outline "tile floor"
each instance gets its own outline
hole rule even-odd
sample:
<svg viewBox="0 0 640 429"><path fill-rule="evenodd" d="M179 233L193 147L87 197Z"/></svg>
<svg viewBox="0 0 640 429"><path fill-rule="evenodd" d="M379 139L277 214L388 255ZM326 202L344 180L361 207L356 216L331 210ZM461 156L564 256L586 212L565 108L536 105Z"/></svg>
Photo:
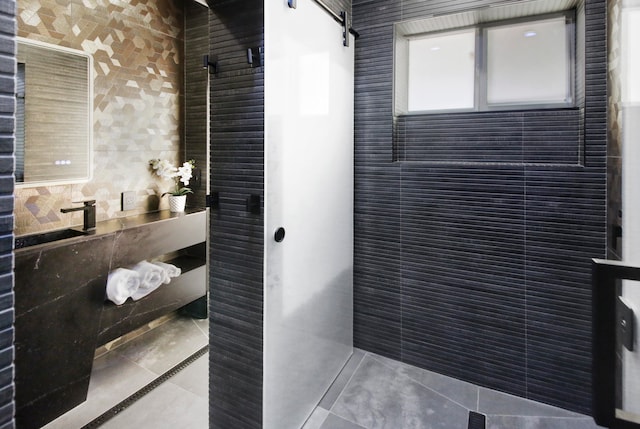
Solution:
<svg viewBox="0 0 640 429"><path fill-rule="evenodd" d="M97 357L94 362L87 401L46 425L44 429L79 429L152 381L208 344L208 320L200 320L182 317L172 317L153 329L122 344ZM100 427L119 429L161 429L165 428L204 429L208 428L208 354L205 354L188 367L178 373Z"/></svg>
<svg viewBox="0 0 640 429"><path fill-rule="evenodd" d="M355 350L352 357L302 429L397 429L401 428L448 429L466 429L469 421L469 410L486 415L486 429L598 429L590 417L488 389L408 365L360 350Z"/></svg>
<svg viewBox="0 0 640 429"><path fill-rule="evenodd" d="M355 350L354 354L302 429L467 429L469 410L487 415L486 429L597 429L590 417L483 388L411 366L360 350ZM177 317L167 320L153 329L103 353L96 358L87 401L49 424L44 429L69 429L80 428L194 353L208 343L208 321ZM194 362L100 427L122 429L171 428L206 429L208 425L208 353Z"/></svg>

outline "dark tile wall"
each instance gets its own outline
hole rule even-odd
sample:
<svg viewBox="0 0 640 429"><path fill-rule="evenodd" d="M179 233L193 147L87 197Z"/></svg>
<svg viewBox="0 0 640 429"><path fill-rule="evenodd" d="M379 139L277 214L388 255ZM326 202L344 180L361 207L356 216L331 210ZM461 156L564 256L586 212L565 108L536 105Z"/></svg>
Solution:
<svg viewBox="0 0 640 429"><path fill-rule="evenodd" d="M209 54L209 13L206 7L194 1L190 1L184 4L185 29L184 33L185 45L184 49L185 55L183 63L185 67L184 96L184 123L185 160L194 159L198 170L190 184L195 193L188 198L188 205L195 207L205 207L206 185L206 180L209 174L207 153L208 145L208 112L207 108L208 94L208 71L203 68L203 56Z"/></svg>
<svg viewBox="0 0 640 429"><path fill-rule="evenodd" d="M210 150L211 190L219 193L219 208L211 210L210 237L210 372L210 424L212 428L262 428L263 279L263 215L246 212L246 200L250 194L257 194L263 200L264 140L264 75L262 67L252 68L246 62L246 48L263 46L263 9L261 0L231 0L210 4L210 55L217 56L218 72L210 79Z"/></svg>
<svg viewBox="0 0 640 429"><path fill-rule="evenodd" d="M428 136L434 130L414 129L410 139L394 148L394 134L404 130L393 122L393 22L487 6L497 1L353 0L353 25L362 35L356 43L355 148L355 226L354 323L355 345L411 364L521 396L586 413L590 412L591 319L590 258L606 256L606 1L586 0L584 119L540 117L526 129L542 137L536 144L539 150L552 143L551 130L559 124L581 134L579 147L569 145L558 151L540 150L528 159L511 125L512 115L504 113L492 139L473 147L465 146L465 138L445 140L443 149L430 146ZM470 133L484 130L484 120L470 125ZM576 150L581 151L580 162L575 162Z"/></svg>
<svg viewBox="0 0 640 429"><path fill-rule="evenodd" d="M502 112L480 112L456 114L413 115L396 117L395 151L397 161L452 162L477 162L539 164L555 164L578 165L582 163L581 109L551 109L547 111L541 110Z"/></svg>
<svg viewBox="0 0 640 429"><path fill-rule="evenodd" d="M15 61L16 5L15 1L2 1L0 5L0 429L14 428L13 414L15 409L13 399L15 392L13 381L13 356L14 352L13 339L13 299L13 185L14 117L15 107L14 97L15 89Z"/></svg>
<svg viewBox="0 0 640 429"><path fill-rule="evenodd" d="M16 26L15 15L16 3L10 0L0 2L0 429L15 428L13 419L14 409L13 357L14 353L13 339L14 335L13 321L14 317L13 303L14 299L13 286L14 279L12 271L13 263L13 199L14 181L13 177L14 167L13 154L14 150L15 76L15 40Z"/></svg>

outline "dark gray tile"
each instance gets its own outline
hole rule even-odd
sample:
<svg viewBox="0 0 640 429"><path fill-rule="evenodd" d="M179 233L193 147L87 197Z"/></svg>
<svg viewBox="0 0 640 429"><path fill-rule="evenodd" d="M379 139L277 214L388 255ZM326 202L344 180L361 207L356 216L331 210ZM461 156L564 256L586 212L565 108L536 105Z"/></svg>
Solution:
<svg viewBox="0 0 640 429"><path fill-rule="evenodd" d="M448 429L456 427L465 427L468 419L468 410L396 371L378 360L367 355L341 395L331 409L332 413L370 429L425 428L438 429L436 428Z"/></svg>
<svg viewBox="0 0 640 429"><path fill-rule="evenodd" d="M320 429L366 429L364 427L344 419L334 414L329 414Z"/></svg>
<svg viewBox="0 0 640 429"><path fill-rule="evenodd" d="M338 376L333 383L320 402L318 406L328 410L331 408L353 375L365 355L365 352L359 349L354 349L353 353Z"/></svg>

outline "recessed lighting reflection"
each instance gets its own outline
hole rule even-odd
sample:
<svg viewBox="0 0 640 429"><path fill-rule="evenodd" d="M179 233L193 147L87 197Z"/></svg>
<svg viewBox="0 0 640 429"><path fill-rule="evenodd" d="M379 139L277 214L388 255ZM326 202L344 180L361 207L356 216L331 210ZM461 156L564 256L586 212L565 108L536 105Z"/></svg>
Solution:
<svg viewBox="0 0 640 429"><path fill-rule="evenodd" d="M430 48L432 52L433 51L438 51L442 48L438 46L434 46Z"/></svg>
<svg viewBox="0 0 640 429"><path fill-rule="evenodd" d="M524 37L528 38L533 37L535 37L537 34L537 32L530 30L523 33Z"/></svg>

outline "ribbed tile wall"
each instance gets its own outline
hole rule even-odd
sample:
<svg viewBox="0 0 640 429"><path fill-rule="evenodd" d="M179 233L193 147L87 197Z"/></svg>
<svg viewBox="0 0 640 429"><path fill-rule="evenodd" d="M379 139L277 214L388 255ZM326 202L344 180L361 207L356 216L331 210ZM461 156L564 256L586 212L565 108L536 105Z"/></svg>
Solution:
<svg viewBox="0 0 640 429"><path fill-rule="evenodd" d="M15 9L16 5L14 1L1 1L0 6L0 429L14 428L13 414L14 408L13 357L14 353L13 338L14 334L13 321L14 317L13 270L13 196L14 182L13 178L14 164L13 154L14 150L15 76Z"/></svg>
<svg viewBox="0 0 640 429"><path fill-rule="evenodd" d="M591 319L590 308L590 258L606 256L606 1L585 0L584 87L583 112L569 111L550 117L543 113L525 125L522 121L530 112L472 115L465 121L443 126L457 115L412 118L393 124L393 22L489 6L496 1L353 0L353 25L362 35L356 44L355 181L355 222L354 325L355 345L405 362L510 393L586 413L590 412Z"/></svg>
<svg viewBox="0 0 640 429"><path fill-rule="evenodd" d="M217 56L218 73L211 76L210 87L211 130L210 163L212 192L219 192L219 208L211 210L210 255L210 428L262 428L263 276L263 216L246 212L246 200L250 194L258 194L263 200L264 138L264 75L262 67L252 68L247 64L247 48L263 46L263 13L262 0L233 0L212 3L210 15L210 49L212 56Z"/></svg>
<svg viewBox="0 0 640 429"><path fill-rule="evenodd" d="M478 112L454 115L448 114L398 116L396 123L396 151L399 161L452 162L477 162L539 164L558 164L577 165L582 163L582 154L581 111L577 109L551 109L547 111L542 110L503 112Z"/></svg>

